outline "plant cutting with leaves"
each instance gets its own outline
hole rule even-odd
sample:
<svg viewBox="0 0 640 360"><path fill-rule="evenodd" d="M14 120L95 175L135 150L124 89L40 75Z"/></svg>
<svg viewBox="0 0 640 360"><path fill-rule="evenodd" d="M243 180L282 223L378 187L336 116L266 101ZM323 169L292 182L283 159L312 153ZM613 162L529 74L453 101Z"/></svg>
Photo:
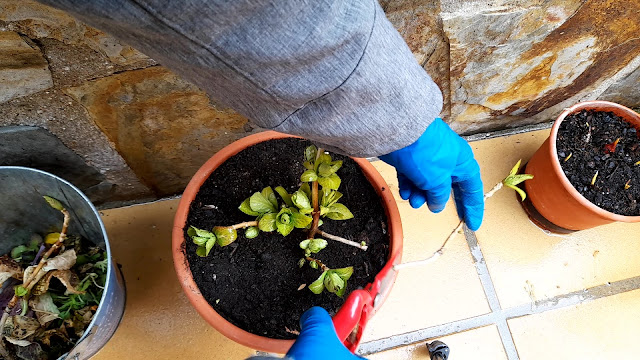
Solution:
<svg viewBox="0 0 640 360"><path fill-rule="evenodd" d="M321 251L328 245L327 239L349 245L367 251L367 244L363 242L359 243L320 230L324 220L347 220L353 218L351 211L343 204L339 202L343 195L338 190L341 184L341 178L336 174L343 164L341 160L334 161L329 154L313 145L306 148L304 152L305 160L303 164L305 169L300 178L302 185L290 194L283 186L268 186L246 198L237 209L255 219L230 226L215 226L211 230L201 229L191 226L187 229L187 234L197 246L196 254L202 257L207 257L215 245L223 247L233 243L237 238L237 229L245 229L244 236L249 239L257 238L261 232L276 232L285 237L291 234L294 229L306 230L306 239L301 241L299 245L304 252L304 256L298 262L301 268L308 262L313 269L322 269L322 275L314 282L315 286L308 286L314 293L319 294L325 289L340 296L344 294L346 282L353 272L353 268L331 269L310 256ZM323 283L322 288L317 284Z"/></svg>
<svg viewBox="0 0 640 360"><path fill-rule="evenodd" d="M78 236L68 236L67 231L71 218L69 212L61 202L48 196L43 196L50 207L62 213L63 223L60 231L42 235L34 233L27 245L19 245L6 254L0 257L0 280L3 284L0 296L0 307L2 314L0 321L0 355L5 359L39 360L48 359L56 359L70 350L82 335L96 312L105 285L108 262L106 252L98 247L87 246L85 240Z"/></svg>
<svg viewBox="0 0 640 360"><path fill-rule="evenodd" d="M526 194L518 185L527 180L533 179L534 176L530 174L518 174L522 160L519 160L512 168L507 176L501 181L494 186L494 187L484 194L484 201L491 197L504 186L508 187L516 191L520 196L522 202L526 199ZM456 235L454 234L461 232L464 222L461 220L458 224L445 240L441 246L431 255L425 259L394 265L393 269L398 270L411 267L425 265L434 261L441 255L443 254L445 245Z"/></svg>

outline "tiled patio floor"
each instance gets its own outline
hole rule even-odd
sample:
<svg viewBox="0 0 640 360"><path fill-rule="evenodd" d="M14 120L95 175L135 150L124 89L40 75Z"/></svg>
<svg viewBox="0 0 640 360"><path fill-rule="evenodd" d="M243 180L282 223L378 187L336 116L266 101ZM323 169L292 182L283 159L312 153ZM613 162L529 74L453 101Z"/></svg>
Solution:
<svg viewBox="0 0 640 360"><path fill-rule="evenodd" d="M635 335L640 326L640 261L640 224L614 224L561 237L547 235L529 221L517 202L514 192L506 188L487 201L485 222L477 233L467 231L448 243L443 256L425 267L401 270L390 297L369 324L359 352L371 360L394 359L429 359L424 343L439 339L451 347L450 360L465 359L638 359L640 347ZM114 253L125 275L128 295L124 319L114 337L95 358L99 360L134 359L243 359L255 352L225 338L206 324L189 304L174 275L170 248L172 220L178 200L167 201L103 211L103 217ZM527 160L547 136L549 129L473 142L472 146L482 169L483 179L487 190L505 176L518 159ZM408 261L426 257L436 250L458 221L451 203L443 213L435 215L424 209L415 211L405 201L399 201L405 235L403 260ZM397 184L393 169L380 162L374 163L397 195Z"/></svg>

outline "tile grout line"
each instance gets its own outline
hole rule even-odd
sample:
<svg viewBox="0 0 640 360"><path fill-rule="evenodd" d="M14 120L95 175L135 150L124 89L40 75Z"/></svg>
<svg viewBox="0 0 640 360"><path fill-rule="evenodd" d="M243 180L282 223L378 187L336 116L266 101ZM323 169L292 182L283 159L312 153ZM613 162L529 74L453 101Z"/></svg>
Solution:
<svg viewBox="0 0 640 360"><path fill-rule="evenodd" d="M482 286L487 300L491 310L496 318L496 325L508 360L519 360L519 358L513 338L503 312L483 255L474 232L464 225L464 234L470 251Z"/></svg>
<svg viewBox="0 0 640 360"><path fill-rule="evenodd" d="M627 292L640 289L640 276L637 276L581 290L530 303L523 304L511 308L495 311L469 318L438 325L363 343L358 349L358 354L363 356L417 343L479 328L490 325L496 325L500 322L525 316L537 314L560 309Z"/></svg>

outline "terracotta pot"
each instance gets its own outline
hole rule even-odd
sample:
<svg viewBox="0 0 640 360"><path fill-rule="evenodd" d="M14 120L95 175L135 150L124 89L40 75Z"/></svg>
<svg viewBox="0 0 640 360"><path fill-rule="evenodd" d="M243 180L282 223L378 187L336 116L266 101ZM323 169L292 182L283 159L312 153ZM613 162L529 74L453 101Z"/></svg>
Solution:
<svg viewBox="0 0 640 360"><path fill-rule="evenodd" d="M567 233L613 222L640 222L640 216L623 216L605 210L593 204L578 192L572 185L564 173L558 160L556 144L559 126L568 115L584 110L591 110L611 112L619 116L640 130L640 115L630 109L618 104L604 101L589 101L577 104L565 110L558 118L552 127L550 136L536 152L526 166L525 173L534 174L534 179L524 182L529 201L525 201L524 207L533 221L544 228L557 233Z"/></svg>
<svg viewBox="0 0 640 360"><path fill-rule="evenodd" d="M184 230L190 205L204 182L215 169L231 157L246 148L261 142L276 139L286 138L291 136L272 131L268 131L249 136L234 142L217 153L202 166L190 181L183 194L175 216L172 237L172 250L175 269L182 287L188 298L197 311L208 323L225 336L241 344L258 350L275 353L286 353L294 341L269 338L252 334L230 323L214 310L203 297L193 278L185 251L185 243ZM387 215L390 240L390 254L386 265L376 276L373 283L368 284L363 290L355 290L347 298L343 306L332 319L339 337L352 352L356 349L366 324L387 297L398 273L392 270L392 265L400 263L401 257L403 235L398 208L386 182L370 163L365 159L353 158L381 197Z"/></svg>

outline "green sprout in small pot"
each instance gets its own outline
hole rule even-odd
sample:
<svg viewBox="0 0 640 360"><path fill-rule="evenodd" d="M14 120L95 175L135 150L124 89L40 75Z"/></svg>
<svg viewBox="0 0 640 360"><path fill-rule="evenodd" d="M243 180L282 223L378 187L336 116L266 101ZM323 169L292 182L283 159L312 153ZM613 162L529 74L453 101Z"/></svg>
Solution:
<svg viewBox="0 0 640 360"><path fill-rule="evenodd" d="M346 281L354 271L351 267L333 270L322 266L319 260L311 259L310 256L319 252L328 246L327 239L338 242L364 250L368 248L365 242L358 243L320 230L324 220L348 220L354 217L353 213L339 201L343 196L338 190L342 182L337 173L344 163L340 160L334 161L329 154L314 146L310 146L305 149L304 171L301 177L302 185L291 194L282 186L272 187L268 186L254 193L240 204L238 209L247 215L254 217L254 221L249 221L229 226L215 226L210 230L197 228L191 225L187 230L187 234L197 246L196 255L203 257L208 256L216 244L222 248L237 240L237 229L245 229L245 238L250 239L258 237L261 232L276 232L283 236L288 236L296 229L306 229L306 240L301 241L299 245L304 252L304 257L297 262L301 268L307 261L313 269L323 268L323 288L342 296L346 288ZM316 238L317 234L323 238ZM351 269L349 273L346 269Z"/></svg>

